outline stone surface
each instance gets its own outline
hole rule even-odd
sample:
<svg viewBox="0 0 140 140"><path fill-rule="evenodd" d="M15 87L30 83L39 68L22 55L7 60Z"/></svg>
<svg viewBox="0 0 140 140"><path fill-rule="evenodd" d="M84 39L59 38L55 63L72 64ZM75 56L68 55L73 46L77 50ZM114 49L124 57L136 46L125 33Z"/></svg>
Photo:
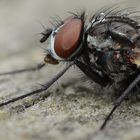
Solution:
<svg viewBox="0 0 140 140"><path fill-rule="evenodd" d="M112 103L115 99L115 96L106 89L103 89L85 78L83 74L76 68L72 67L64 76L47 91L42 93L8 105L4 107L0 108L0 135L1 139L6 140L59 140L113 140L140 140L140 102L137 100L129 100L123 103L118 109L104 131L99 131L99 128L112 107ZM27 1L22 3L15 0L15 4L9 5L9 1L5 2L1 1L1 10L0 15L3 15L6 22L3 21L0 25L5 24L0 27L2 31L0 34L2 35L0 53L0 72L27 67L34 66L44 58L42 49L35 46L42 46L37 41L39 40L39 36L32 40L28 35L34 34L34 30L29 23L40 16L38 13L46 13L51 17L56 10L57 15L59 12L63 14L71 8L76 9L76 7L83 7L83 5L88 9L89 5L89 11L92 10L92 5L96 9L105 5L101 0L95 2L88 0L88 4L83 2L84 1L74 3L74 0L70 2L66 2L63 0L56 5L56 1L47 1L46 3L42 0L30 1L27 5ZM37 88L42 84L50 79L65 66L61 64L57 66L48 65L40 71L30 72L8 76L0 76L0 102L7 100L13 97L21 95ZM28 17L32 17L32 12L27 14L25 9L30 10L34 2L33 10L36 13L30 21ZM25 11L24 19L18 19L22 15L21 12ZM106 2L106 4L110 4L116 2L111 0ZM50 6L50 9L45 9L45 4ZM14 26L17 17L18 27ZM21 26L20 20L27 24ZM51 7L55 6L59 7L53 10ZM24 28L28 28L29 34L27 32ZM5 17L6 13L9 13L8 17ZM15 5L18 9L13 10ZM15 16L10 17L10 13ZM64 11L61 10L63 5ZM12 28L8 26L12 24ZM45 14L40 19L46 16ZM13 35L8 34L13 32ZM25 20L26 17L29 21ZM3 7L3 13L1 12ZM8 9L8 7L12 8Z"/></svg>

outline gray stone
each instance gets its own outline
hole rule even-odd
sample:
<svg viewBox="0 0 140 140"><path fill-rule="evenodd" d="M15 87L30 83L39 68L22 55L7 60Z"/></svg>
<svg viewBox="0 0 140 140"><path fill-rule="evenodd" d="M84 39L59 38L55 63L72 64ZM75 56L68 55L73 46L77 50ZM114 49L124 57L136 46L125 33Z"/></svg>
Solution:
<svg viewBox="0 0 140 140"><path fill-rule="evenodd" d="M104 131L99 131L99 128L103 122L106 116L112 108L112 104L116 97L107 89L103 89L90 81L76 68L71 68L64 76L47 91L19 101L0 108L0 136L2 140L54 140L122 140L140 140L140 102L136 100L129 100L123 103L118 109ZM1 3L2 5L0 9L5 9L5 13L0 13L6 19L5 26L0 26L1 30L1 45L5 38L5 41L10 41L5 43L5 47L1 46L0 50L0 72L18 69L25 67L35 66L37 62L43 61L42 49L35 46L42 46L38 43L35 43L40 39L38 37L32 40L29 36L24 38L26 35L32 34L35 28L31 28L30 21L26 21L27 18L29 20L32 15L26 13L26 7L28 12L30 5L35 4L33 10L37 12L31 19L32 21L40 17L41 20L47 16L52 16L55 11L58 15L58 11L63 14L67 10L85 5L92 10L91 6L96 9L105 5L101 0L95 0L95 2L88 0L88 3L83 1L79 2L74 0L67 2L63 0L57 3L55 2L42 0L43 4L38 0L35 1L19 3L15 0L15 4L9 5L9 1ZM12 97L19 96L30 91L38 88L42 82L42 84L52 78L55 74L61 70L65 65L61 64L57 66L48 65L40 71L30 72L8 76L0 76L0 102L5 101L12 98ZM41 11L45 10L45 5L52 7L51 4L55 7L54 10L50 8L45 11L45 13ZM12 9L7 9L10 17L5 17L6 14L6 6ZM15 38L10 36L8 32L8 28L15 37ZM21 17L22 24L18 21L16 16ZM18 11L16 11L14 6L19 7ZM108 4L113 1L110 0L105 3ZM40 5L40 13L37 9ZM14 15L12 20L10 15L10 14ZM13 24L17 21L17 27ZM2 35L2 31L4 31L5 35ZM13 26L10 29L9 24ZM63 5L64 11L61 10ZM9 40L6 40L6 35ZM42 12L45 14L41 16ZM47 11L51 10L48 14ZM29 28L25 30L24 28Z"/></svg>

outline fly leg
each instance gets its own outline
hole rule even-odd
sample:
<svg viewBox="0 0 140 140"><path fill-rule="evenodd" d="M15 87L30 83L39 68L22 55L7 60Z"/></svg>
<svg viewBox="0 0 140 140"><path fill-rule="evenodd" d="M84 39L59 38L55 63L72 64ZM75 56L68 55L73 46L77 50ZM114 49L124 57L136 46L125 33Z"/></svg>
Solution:
<svg viewBox="0 0 140 140"><path fill-rule="evenodd" d="M103 77L100 75L95 71L93 71L93 69L89 66L88 66L85 64L77 60L76 59L75 63L79 68L79 69L85 73L88 77L97 83L103 86L106 86L108 83L110 79L106 78L108 77Z"/></svg>
<svg viewBox="0 0 140 140"><path fill-rule="evenodd" d="M14 102L25 98L32 95L41 93L41 92L45 91L52 85L66 72L74 63L71 63L68 65L61 71L56 75L49 81L46 83L42 85L42 87L30 92L25 94L11 99L2 103L0 103L0 107L7 105Z"/></svg>
<svg viewBox="0 0 140 140"><path fill-rule="evenodd" d="M0 73L0 76L5 75L9 75L21 73L31 71L35 71L39 70L45 66L45 63L41 63L37 65L37 66L23 69L17 70L6 72Z"/></svg>
<svg viewBox="0 0 140 140"><path fill-rule="evenodd" d="M121 104L125 99L133 88L138 84L139 81L140 83L140 74L132 81L134 82L130 82L132 83L127 87L119 98L114 102L114 106L109 114L106 118L100 129L101 130L103 130L105 127L110 118L114 112Z"/></svg>

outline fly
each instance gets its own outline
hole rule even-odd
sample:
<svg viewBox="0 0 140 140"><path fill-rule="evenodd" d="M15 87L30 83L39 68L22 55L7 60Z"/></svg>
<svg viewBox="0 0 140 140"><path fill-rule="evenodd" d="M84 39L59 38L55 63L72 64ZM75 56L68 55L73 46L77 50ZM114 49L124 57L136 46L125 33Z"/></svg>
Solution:
<svg viewBox="0 0 140 140"><path fill-rule="evenodd" d="M61 21L56 25L51 28L47 29L42 33L41 32L42 37L39 42L44 43L45 41L49 41L49 45L46 48L46 55L44 59L45 63L42 63L35 67L31 68L2 73L0 75L4 75L13 74L19 73L27 71L33 71L38 70L44 67L46 63L54 65L58 64L62 61L67 63L66 67L40 88L18 97L16 97L0 104L0 107L35 94L37 94L48 89L55 82L72 66L75 65L90 79L94 82L104 87L110 85L114 86L115 84L120 96L119 98L115 100L114 105L111 111L105 120L100 129L104 129L107 123L114 112L120 105L125 99L133 89L138 90L140 82L140 29L139 16L134 15L138 12L133 11L129 8L119 10L115 7L111 7L109 8L103 9L94 14L88 22L86 22L86 17L84 12L80 14L73 14L65 20Z"/></svg>

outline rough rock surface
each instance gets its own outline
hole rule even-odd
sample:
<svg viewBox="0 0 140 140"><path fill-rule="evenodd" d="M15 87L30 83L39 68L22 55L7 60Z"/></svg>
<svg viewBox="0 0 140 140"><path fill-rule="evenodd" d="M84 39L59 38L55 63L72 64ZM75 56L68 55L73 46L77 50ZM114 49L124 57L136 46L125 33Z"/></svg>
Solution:
<svg viewBox="0 0 140 140"><path fill-rule="evenodd" d="M40 94L32 96L23 100L16 102L0 108L0 138L4 140L50 140L113 140L140 140L140 102L137 100L128 100L121 105L116 112L104 131L99 131L99 128L102 123L112 107L112 103L115 99L115 96L107 89L103 89L97 85L86 79L82 74L77 68L72 67L66 74L47 91ZM0 102L5 101L13 97L21 95L39 87L41 83L42 84L52 78L55 74L61 70L65 65L61 64L57 66L48 65L40 71L33 72L29 72L10 76L0 76ZM40 60L43 60L42 49L35 47L38 44L30 44L28 49L27 44L20 48L13 50L9 47L4 48L0 47L0 72L7 71L15 69L19 69L25 67L35 66L36 62L40 62ZM25 48L21 48L25 46Z"/></svg>

